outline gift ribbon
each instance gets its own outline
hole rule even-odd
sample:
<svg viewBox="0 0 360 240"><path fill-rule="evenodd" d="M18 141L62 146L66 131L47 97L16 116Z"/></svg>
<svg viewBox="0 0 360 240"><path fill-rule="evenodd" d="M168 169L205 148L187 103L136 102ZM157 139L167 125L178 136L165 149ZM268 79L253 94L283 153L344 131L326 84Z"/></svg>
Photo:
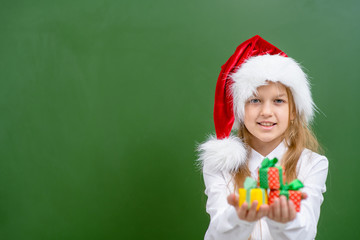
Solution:
<svg viewBox="0 0 360 240"><path fill-rule="evenodd" d="M265 158L262 162L261 164L261 168L263 169L265 168L274 167L275 165L278 161L278 159L277 158L273 158L271 161L269 158Z"/></svg>
<svg viewBox="0 0 360 240"><path fill-rule="evenodd" d="M246 203L247 201L249 208L250 206L251 190L255 188L256 188L257 184L257 182L253 179L249 177L248 176L245 180L244 184L244 188L246 191Z"/></svg>
<svg viewBox="0 0 360 240"><path fill-rule="evenodd" d="M248 208L252 207L251 206L251 190L256 188L257 186L257 181L250 177L247 177L245 180L244 184L244 188L246 191L246 201L248 204ZM262 189L261 189L263 193L262 196L263 199L262 202L265 203L265 191Z"/></svg>
<svg viewBox="0 0 360 240"><path fill-rule="evenodd" d="M269 158L266 158L262 161L260 169L264 170L271 167L274 167L278 168L279 174L280 189L281 188L282 188L284 184L283 183L283 178L282 167L280 166L275 166L275 165L278 161L277 157L270 160Z"/></svg>
<svg viewBox="0 0 360 240"><path fill-rule="evenodd" d="M295 191L299 190L299 189L304 187L303 183L298 179L293 180L290 184L285 183L287 184L283 185L280 191L280 195L283 195L287 197L288 200L289 198L289 190L291 190Z"/></svg>

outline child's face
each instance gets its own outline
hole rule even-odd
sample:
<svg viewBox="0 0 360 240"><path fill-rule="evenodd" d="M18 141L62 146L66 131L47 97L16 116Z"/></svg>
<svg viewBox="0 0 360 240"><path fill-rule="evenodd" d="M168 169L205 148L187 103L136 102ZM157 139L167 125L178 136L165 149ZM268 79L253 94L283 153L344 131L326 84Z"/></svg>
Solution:
<svg viewBox="0 0 360 240"><path fill-rule="evenodd" d="M257 88L257 94L249 98L245 105L245 112L244 123L247 129L251 134L250 143L253 148L262 148L269 144L275 148L283 139L283 135L289 124L289 101L286 89L282 84L270 82L268 83L270 84Z"/></svg>

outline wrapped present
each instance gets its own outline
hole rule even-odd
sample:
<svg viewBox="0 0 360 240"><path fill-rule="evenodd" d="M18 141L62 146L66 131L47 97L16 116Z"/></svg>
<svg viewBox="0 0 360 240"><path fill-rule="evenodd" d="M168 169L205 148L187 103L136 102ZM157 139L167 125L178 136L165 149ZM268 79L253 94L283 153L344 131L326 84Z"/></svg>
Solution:
<svg viewBox="0 0 360 240"><path fill-rule="evenodd" d="M266 190L265 189L257 188L257 181L249 177L248 176L245 180L244 184L244 188L240 188L239 191L239 206L241 207L245 200L248 204L249 208L254 200L258 200L257 210L259 209L261 205L266 204L268 203L268 199Z"/></svg>
<svg viewBox="0 0 360 240"><path fill-rule="evenodd" d="M296 179L289 184L284 184L281 190L270 190L268 200L269 204L272 204L276 198L278 198L282 195L286 196L286 197L294 203L295 209L298 213L300 211L301 195L301 191L297 191L301 188L304 187L304 186L300 180Z"/></svg>
<svg viewBox="0 0 360 240"><path fill-rule="evenodd" d="M265 158L261 164L261 166L259 170L258 179L260 188L271 189L280 189L285 181L285 172L282 168L281 166L275 166L275 165L278 161L277 157L271 160L267 158Z"/></svg>

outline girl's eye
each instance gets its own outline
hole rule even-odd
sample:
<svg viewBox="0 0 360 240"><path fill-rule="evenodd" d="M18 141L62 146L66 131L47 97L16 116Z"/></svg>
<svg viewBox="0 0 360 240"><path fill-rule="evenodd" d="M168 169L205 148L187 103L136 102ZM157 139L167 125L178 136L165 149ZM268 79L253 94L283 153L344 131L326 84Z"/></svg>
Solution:
<svg viewBox="0 0 360 240"><path fill-rule="evenodd" d="M286 102L282 99L275 99L275 103L279 103L278 104Z"/></svg>
<svg viewBox="0 0 360 240"><path fill-rule="evenodd" d="M254 104L261 102L260 101L259 99L258 99L252 99L248 102Z"/></svg>

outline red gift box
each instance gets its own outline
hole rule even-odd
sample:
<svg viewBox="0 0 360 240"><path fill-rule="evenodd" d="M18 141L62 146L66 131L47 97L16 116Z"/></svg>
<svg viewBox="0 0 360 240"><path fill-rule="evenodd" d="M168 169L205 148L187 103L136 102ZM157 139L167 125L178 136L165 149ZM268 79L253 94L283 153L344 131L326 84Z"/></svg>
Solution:
<svg viewBox="0 0 360 240"><path fill-rule="evenodd" d="M278 199L280 195L285 195L288 199L292 201L295 207L295 209L298 213L300 211L301 199L301 191L293 190L270 190L270 192L268 198L268 202L270 206L274 201L277 197Z"/></svg>
<svg viewBox="0 0 360 240"><path fill-rule="evenodd" d="M278 160L275 158L271 160L267 158L266 157L263 161L259 170L258 179L258 184L260 188L271 189L280 189L285 181L285 172L282 168L281 166L275 166Z"/></svg>

